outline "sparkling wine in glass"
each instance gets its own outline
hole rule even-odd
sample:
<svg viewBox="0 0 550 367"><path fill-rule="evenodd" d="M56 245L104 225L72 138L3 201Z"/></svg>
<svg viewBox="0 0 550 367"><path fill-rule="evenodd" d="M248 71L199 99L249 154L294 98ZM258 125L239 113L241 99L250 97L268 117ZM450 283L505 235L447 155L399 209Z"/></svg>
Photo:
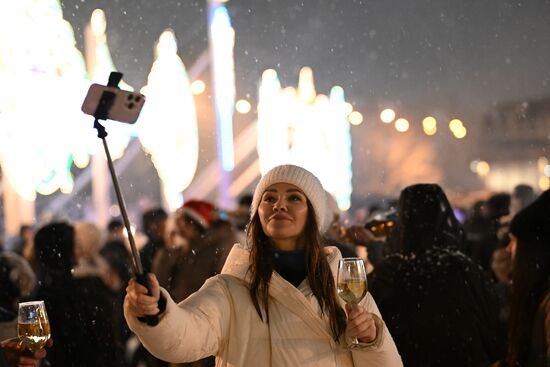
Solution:
<svg viewBox="0 0 550 367"><path fill-rule="evenodd" d="M356 257L351 258L342 258L339 263L337 282L337 290L340 297L354 309L365 296L367 292L367 275L364 264L363 259ZM352 349L358 346L359 341L355 338L348 347Z"/></svg>
<svg viewBox="0 0 550 367"><path fill-rule="evenodd" d="M50 338L50 326L44 303L44 301L32 301L32 302L19 303L18 320L18 334L19 338L32 353L44 347Z"/></svg>

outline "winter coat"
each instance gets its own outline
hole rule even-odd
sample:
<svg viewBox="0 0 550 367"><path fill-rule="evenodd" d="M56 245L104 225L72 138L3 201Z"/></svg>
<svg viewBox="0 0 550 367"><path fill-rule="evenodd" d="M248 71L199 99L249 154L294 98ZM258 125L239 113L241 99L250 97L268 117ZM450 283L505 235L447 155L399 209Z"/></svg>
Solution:
<svg viewBox="0 0 550 367"><path fill-rule="evenodd" d="M262 322L253 305L249 291L249 249L236 243L229 255L221 274L208 279L202 288L178 305L170 298L168 292L161 290L167 299L167 306L157 326L151 327L138 321L125 304L125 314L130 327L138 336L144 345L157 357L174 362L192 361L210 355L216 355L216 365L233 367L280 366L403 366L392 338L380 316L377 306L369 293L361 302L362 306L375 315L378 337L370 344L361 343L361 347L352 351L344 349L345 343L351 342L347 336L338 342L334 341L326 314L322 315L319 305L306 279L296 288L274 272L269 285L269 323ZM334 247L326 247L325 251L332 270L336 275L340 252Z"/></svg>
<svg viewBox="0 0 550 367"><path fill-rule="evenodd" d="M496 296L488 278L480 267L460 252L446 249L433 249L422 253L408 255L394 254L386 258L374 271L369 279L370 290L380 309L401 354L405 366L435 367L440 366L488 366L504 354L498 339L498 306Z"/></svg>
<svg viewBox="0 0 550 367"><path fill-rule="evenodd" d="M223 265L222 252L215 244L201 243L201 245L195 246L193 250L187 251L181 246L171 251L165 247L158 250L153 261L152 271L157 277L160 285L168 291L175 302L180 302L201 288L201 287L207 279L219 273Z"/></svg>

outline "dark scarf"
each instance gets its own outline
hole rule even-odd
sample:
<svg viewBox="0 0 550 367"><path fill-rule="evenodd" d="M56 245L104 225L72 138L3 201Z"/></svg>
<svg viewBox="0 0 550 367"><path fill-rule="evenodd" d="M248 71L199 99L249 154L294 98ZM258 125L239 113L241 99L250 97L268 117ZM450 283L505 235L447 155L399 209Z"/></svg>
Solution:
<svg viewBox="0 0 550 367"><path fill-rule="evenodd" d="M296 287L306 278L305 259L305 250L284 251L271 247L271 250L273 258L273 267L283 278Z"/></svg>

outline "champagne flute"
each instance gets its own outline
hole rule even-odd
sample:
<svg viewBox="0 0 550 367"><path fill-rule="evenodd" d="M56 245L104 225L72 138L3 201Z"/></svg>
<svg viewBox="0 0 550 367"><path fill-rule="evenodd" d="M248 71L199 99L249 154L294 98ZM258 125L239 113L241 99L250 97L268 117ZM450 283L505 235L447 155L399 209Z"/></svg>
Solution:
<svg viewBox="0 0 550 367"><path fill-rule="evenodd" d="M337 292L340 297L354 309L365 296L367 292L367 275L364 264L363 259L358 257L353 257L349 258L342 258L339 263L337 279ZM356 337L348 347L350 350L359 346L359 342Z"/></svg>
<svg viewBox="0 0 550 367"><path fill-rule="evenodd" d="M19 303L18 320L18 334L19 338L26 346L29 350L33 353L44 347L50 338L50 326L44 303L44 301L33 301L29 302Z"/></svg>

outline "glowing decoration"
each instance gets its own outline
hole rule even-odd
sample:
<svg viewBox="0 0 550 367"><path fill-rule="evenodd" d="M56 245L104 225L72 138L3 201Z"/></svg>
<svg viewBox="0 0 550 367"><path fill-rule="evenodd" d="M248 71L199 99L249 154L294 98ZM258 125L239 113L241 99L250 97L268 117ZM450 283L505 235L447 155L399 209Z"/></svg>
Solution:
<svg viewBox="0 0 550 367"><path fill-rule="evenodd" d="M434 117L430 116L424 118L422 122L424 133L427 135L434 135L437 131L437 121Z"/></svg>
<svg viewBox="0 0 550 367"><path fill-rule="evenodd" d="M177 45L174 33L170 30L166 30L161 34L156 49L156 57L149 75L147 85L141 90L147 99L139 119L136 125L141 143L146 151L151 154L152 160L162 181L163 195L171 211L175 210L184 202L181 193L191 182L195 174L198 158L198 129L194 102L185 66L177 54Z"/></svg>
<svg viewBox="0 0 550 367"><path fill-rule="evenodd" d="M87 47L86 60L88 71L88 77L92 82L105 85L107 83L110 73L117 70L112 60L107 42L107 38L105 33L107 25L105 14L102 9L95 9L92 13L90 23L85 31L85 38ZM109 149L113 160L119 159L123 154L129 142L131 136L135 134L133 125L128 124L107 122L105 126L107 128ZM89 154L104 154L102 144L95 134L90 132L89 125L82 125L82 137L86 136L88 140L86 145ZM125 90L133 91L132 87L121 80L119 87Z"/></svg>
<svg viewBox="0 0 550 367"><path fill-rule="evenodd" d="M348 115L352 113L353 111L353 105L351 103L347 102L344 105L345 109L344 111L345 115Z"/></svg>
<svg viewBox="0 0 550 367"><path fill-rule="evenodd" d="M467 134L467 131L465 127L463 126L456 128L453 132L455 138L460 139L464 138Z"/></svg>
<svg viewBox="0 0 550 367"><path fill-rule="evenodd" d="M305 167L319 177L326 190L333 194L342 210L349 208L351 191L351 147L350 126L343 89L337 86L332 88L329 97L321 94L317 95L313 83L313 74L309 68L305 68L300 73L298 90L292 87L282 88L276 72L273 68L263 72L259 92L258 119L257 127L258 137L257 142L260 170L262 174L277 165L290 163Z"/></svg>
<svg viewBox="0 0 550 367"><path fill-rule="evenodd" d="M201 94L205 91L206 87L204 81L200 80L196 80L191 83L191 92L195 95L199 95Z"/></svg>
<svg viewBox="0 0 550 367"><path fill-rule="evenodd" d="M235 107L237 111L238 112L242 114L246 114L250 112L251 110L251 104L246 100L242 99L237 101Z"/></svg>
<svg viewBox="0 0 550 367"><path fill-rule="evenodd" d="M363 121L363 116L360 112L356 111L354 111L350 113L348 117L349 121L352 125L360 125Z"/></svg>
<svg viewBox="0 0 550 367"><path fill-rule="evenodd" d="M380 117L381 121L385 123L389 123L393 122L396 116L395 110L387 108L389 109L385 109L381 112Z"/></svg>
<svg viewBox="0 0 550 367"><path fill-rule="evenodd" d="M463 127L463 124L461 120L457 119L452 119L449 123L449 128L453 133L456 131L457 131Z"/></svg>
<svg viewBox="0 0 550 367"><path fill-rule="evenodd" d="M395 121L395 129L399 132L406 132L409 128L409 121L403 118L400 118Z"/></svg>
<svg viewBox="0 0 550 367"><path fill-rule="evenodd" d="M70 171L72 155L79 146L79 138L66 139L77 135L78 125L82 124L83 116L79 108L86 91L84 60L77 48L72 27L65 21L58 0L0 2L0 130L0 163L4 174L20 197L30 201L34 200L36 193L49 194L61 188L65 192L72 190L73 181ZM64 101L61 109L59 101Z"/></svg>
<svg viewBox="0 0 550 367"><path fill-rule="evenodd" d="M488 175L490 171L490 166L488 162L484 161L479 161L476 166L476 171L478 175L483 177Z"/></svg>
<svg viewBox="0 0 550 367"><path fill-rule="evenodd" d="M539 180L539 188L541 191L545 191L549 189L550 189L550 178L548 177L540 177Z"/></svg>
<svg viewBox="0 0 550 367"><path fill-rule="evenodd" d="M212 69L213 69L215 111L217 126L218 150L222 167L226 172L233 171L234 165L233 128L232 121L234 109L235 97L235 78L234 73L233 50L235 35L230 19L227 8L218 2L212 1L209 6L209 27Z"/></svg>

